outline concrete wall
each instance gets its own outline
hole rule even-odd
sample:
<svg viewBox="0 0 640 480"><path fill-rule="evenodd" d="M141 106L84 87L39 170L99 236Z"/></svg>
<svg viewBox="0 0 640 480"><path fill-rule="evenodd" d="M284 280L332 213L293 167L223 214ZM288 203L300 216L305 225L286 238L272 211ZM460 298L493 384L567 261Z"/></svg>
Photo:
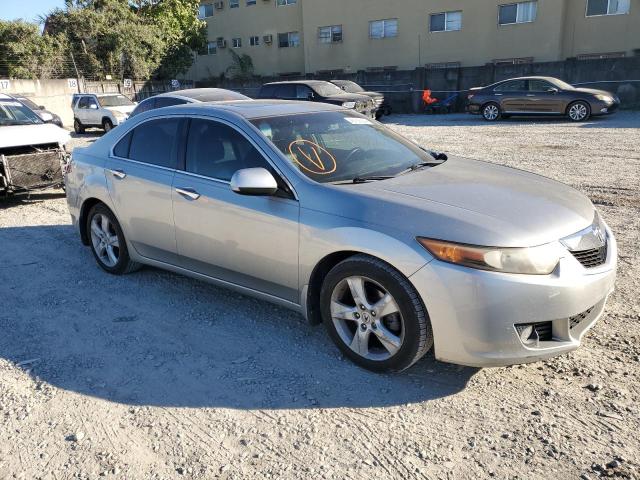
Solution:
<svg viewBox="0 0 640 480"><path fill-rule="evenodd" d="M0 93L19 94L26 96L38 105L42 105L48 110L60 116L64 124L68 126L73 125L73 115L71 107L72 94L78 93L77 82L73 79L69 80L65 79L61 80L13 80L8 80L9 84L8 88L0 88ZM3 87L5 81L0 81L0 87Z"/></svg>

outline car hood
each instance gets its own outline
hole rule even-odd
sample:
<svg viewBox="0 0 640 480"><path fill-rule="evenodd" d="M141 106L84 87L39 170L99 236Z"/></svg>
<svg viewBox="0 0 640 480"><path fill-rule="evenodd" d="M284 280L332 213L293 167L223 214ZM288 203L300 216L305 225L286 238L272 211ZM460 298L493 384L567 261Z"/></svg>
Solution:
<svg viewBox="0 0 640 480"><path fill-rule="evenodd" d="M105 107L106 109L111 111L114 112L119 112L125 114L129 114L135 109L136 105L134 104L135 105L119 106L109 107Z"/></svg>
<svg viewBox="0 0 640 480"><path fill-rule="evenodd" d="M420 236L478 245L512 247L539 245L560 239L589 226L593 221L595 210L589 199L575 189L545 177L519 170L474 160L450 157L447 162L432 168L427 168L386 180L356 185L346 185L348 191L363 202L353 201L347 210L367 223L382 224Z"/></svg>
<svg viewBox="0 0 640 480"><path fill-rule="evenodd" d="M0 148L16 147L52 143L56 143L63 145L70 140L70 136L69 132L53 124L35 124L31 125L7 126L0 126Z"/></svg>
<svg viewBox="0 0 640 480"><path fill-rule="evenodd" d="M347 102L350 101L356 101L367 102L371 100L367 95L350 93L344 92L346 93L336 94L332 95L326 98L337 101Z"/></svg>
<svg viewBox="0 0 640 480"><path fill-rule="evenodd" d="M612 93L604 90L585 88L576 88L575 91L583 93L586 93L596 95L600 94L601 95L605 95L609 96L614 97L616 96Z"/></svg>

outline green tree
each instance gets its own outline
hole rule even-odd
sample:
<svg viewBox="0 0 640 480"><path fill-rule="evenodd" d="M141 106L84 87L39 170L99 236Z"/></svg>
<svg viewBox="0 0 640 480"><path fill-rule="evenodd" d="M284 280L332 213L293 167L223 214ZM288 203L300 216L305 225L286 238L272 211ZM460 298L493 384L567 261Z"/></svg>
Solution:
<svg viewBox="0 0 640 480"><path fill-rule="evenodd" d="M21 78L47 78L54 75L59 71L63 58L64 42L58 39L41 35L38 25L21 21L0 21L0 77Z"/></svg>
<svg viewBox="0 0 640 480"><path fill-rule="evenodd" d="M226 69L231 78L239 80L246 80L251 79L254 75L254 67L252 59L248 54L238 54L232 50L228 50L232 58L232 64Z"/></svg>

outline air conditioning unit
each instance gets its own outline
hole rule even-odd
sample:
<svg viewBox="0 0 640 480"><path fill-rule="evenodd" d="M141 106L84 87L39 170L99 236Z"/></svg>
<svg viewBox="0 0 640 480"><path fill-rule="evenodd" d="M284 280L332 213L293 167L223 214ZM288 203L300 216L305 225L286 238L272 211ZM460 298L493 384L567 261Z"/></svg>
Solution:
<svg viewBox="0 0 640 480"><path fill-rule="evenodd" d="M214 4L215 9L220 10L224 8L224 2L222 1L216 1Z"/></svg>
<svg viewBox="0 0 640 480"><path fill-rule="evenodd" d="M263 38L263 42L266 44L271 44L273 41L273 35L264 35Z"/></svg>
<svg viewBox="0 0 640 480"><path fill-rule="evenodd" d="M227 41L222 37L218 37L216 41L218 49L219 48L226 48L227 44Z"/></svg>

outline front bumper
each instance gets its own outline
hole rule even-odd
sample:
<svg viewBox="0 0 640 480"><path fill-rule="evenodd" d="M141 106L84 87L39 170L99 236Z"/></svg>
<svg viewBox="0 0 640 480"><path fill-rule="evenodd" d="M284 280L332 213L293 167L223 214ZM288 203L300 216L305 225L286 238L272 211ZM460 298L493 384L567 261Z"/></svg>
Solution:
<svg viewBox="0 0 640 480"><path fill-rule="evenodd" d="M583 267L568 251L552 274L543 276L506 274L472 269L433 260L409 278L422 297L430 317L434 336L435 355L438 360L465 365L482 367L507 365L531 362L559 355L577 349L583 336L602 314L608 295L613 291L616 274L617 256L616 240L608 229L607 259L603 265L589 269ZM520 339L516 325L550 321L551 334L548 340L527 344Z"/></svg>
<svg viewBox="0 0 640 480"><path fill-rule="evenodd" d="M611 114L617 111L620 106L620 101L615 97L613 101L604 101L598 100L591 102L592 115L596 116L599 115L606 115Z"/></svg>

